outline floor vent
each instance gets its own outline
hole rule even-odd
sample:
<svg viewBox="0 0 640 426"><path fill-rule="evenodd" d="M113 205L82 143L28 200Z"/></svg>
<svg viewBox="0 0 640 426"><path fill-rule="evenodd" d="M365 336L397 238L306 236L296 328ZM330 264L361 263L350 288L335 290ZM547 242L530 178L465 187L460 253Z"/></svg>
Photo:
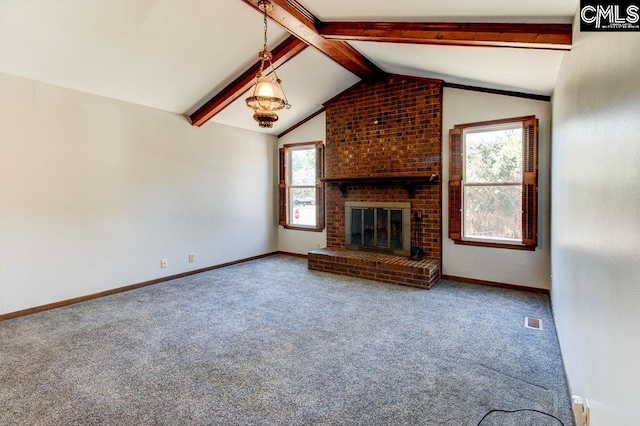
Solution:
<svg viewBox="0 0 640 426"><path fill-rule="evenodd" d="M527 328L541 330L543 329L542 321L540 318L530 317L526 316L528 317L525 317L525 328Z"/></svg>

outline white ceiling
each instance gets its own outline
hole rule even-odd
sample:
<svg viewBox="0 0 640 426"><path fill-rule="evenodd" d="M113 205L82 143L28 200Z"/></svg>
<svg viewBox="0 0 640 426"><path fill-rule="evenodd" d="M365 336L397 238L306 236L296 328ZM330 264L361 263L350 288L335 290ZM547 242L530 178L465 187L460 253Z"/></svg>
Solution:
<svg viewBox="0 0 640 426"><path fill-rule="evenodd" d="M0 71L64 87L184 114L209 94L223 87L256 61L258 52L262 47L263 32L261 15L239 0L0 0ZM270 25L269 30L270 45L275 46L289 34L277 25Z"/></svg>
<svg viewBox="0 0 640 426"><path fill-rule="evenodd" d="M0 72L16 75L50 84L188 115L255 62L262 45L262 20L260 14L240 0L0 0ZM437 78L450 82L551 95L563 53L542 50L352 42L355 48L387 72ZM436 21L551 22L570 22L577 7L577 0L487 0L481 2L469 0L384 0L299 0L303 5L322 20ZM280 119L268 133L278 134L321 107L322 103L359 80L311 47L277 70L293 108L279 113ZM212 121L259 131L242 97L217 115ZM272 21L269 26L269 47L274 47L289 34Z"/></svg>
<svg viewBox="0 0 640 426"><path fill-rule="evenodd" d="M546 95L551 95L564 53L560 51L485 47L445 46L363 42L350 42L354 47L388 73L443 79L447 82Z"/></svg>

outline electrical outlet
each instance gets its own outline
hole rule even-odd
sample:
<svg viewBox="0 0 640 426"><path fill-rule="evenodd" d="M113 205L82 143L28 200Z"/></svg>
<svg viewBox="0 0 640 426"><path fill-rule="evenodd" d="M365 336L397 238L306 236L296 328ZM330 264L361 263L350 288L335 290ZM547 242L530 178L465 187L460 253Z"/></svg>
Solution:
<svg viewBox="0 0 640 426"><path fill-rule="evenodd" d="M190 263L195 261L195 255L196 254L192 253L188 255L188 262L190 262Z"/></svg>
<svg viewBox="0 0 640 426"><path fill-rule="evenodd" d="M168 265L168 259L164 258L163 260L162 258L160 264L161 268L166 268Z"/></svg>

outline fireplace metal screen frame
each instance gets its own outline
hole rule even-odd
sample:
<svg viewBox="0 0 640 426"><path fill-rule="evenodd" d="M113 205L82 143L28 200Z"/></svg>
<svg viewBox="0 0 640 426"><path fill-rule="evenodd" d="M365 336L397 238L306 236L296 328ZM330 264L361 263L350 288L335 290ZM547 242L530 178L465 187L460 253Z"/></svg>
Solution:
<svg viewBox="0 0 640 426"><path fill-rule="evenodd" d="M411 248L411 204L408 202L386 202L352 201L345 201L345 248L349 250L378 252L392 254L400 256L409 256ZM402 224L403 234L402 249L384 248L352 244L351 238L352 236L351 228L352 220L352 209L357 209L376 208L380 208L398 210L402 210Z"/></svg>

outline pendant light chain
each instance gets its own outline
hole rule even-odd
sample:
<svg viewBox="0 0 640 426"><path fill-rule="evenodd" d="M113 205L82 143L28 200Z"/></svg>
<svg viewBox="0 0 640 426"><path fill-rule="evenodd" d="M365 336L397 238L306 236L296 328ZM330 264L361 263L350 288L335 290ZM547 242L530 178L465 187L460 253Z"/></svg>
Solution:
<svg viewBox="0 0 640 426"><path fill-rule="evenodd" d="M267 9L265 6L264 11L263 21L264 25L264 39L263 50L266 51L267 51L267 17L268 19L267 13Z"/></svg>
<svg viewBox="0 0 640 426"><path fill-rule="evenodd" d="M264 28L263 37L263 50L261 54L261 60L260 69L258 75L262 75L264 71L265 64L268 50L267 49L267 32L268 10L266 4L263 8L264 15L263 16L263 24Z"/></svg>
<svg viewBox="0 0 640 426"><path fill-rule="evenodd" d="M265 55L269 63L269 67L275 78L277 83L280 84L281 82L277 74L272 62L272 55L267 49L267 30L268 12L269 10L265 5L264 10L264 15L263 19L264 27L264 47L263 52L269 52L268 55ZM285 105L288 110L290 107L283 90L283 94L285 98ZM264 66L266 61L262 61L261 68L265 67Z"/></svg>

